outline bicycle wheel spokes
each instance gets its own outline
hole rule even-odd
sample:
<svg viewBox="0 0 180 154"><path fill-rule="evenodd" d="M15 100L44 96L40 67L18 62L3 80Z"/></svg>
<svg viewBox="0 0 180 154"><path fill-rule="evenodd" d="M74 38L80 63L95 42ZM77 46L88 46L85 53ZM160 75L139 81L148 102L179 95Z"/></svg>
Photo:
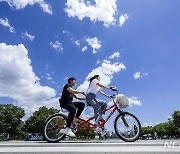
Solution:
<svg viewBox="0 0 180 154"><path fill-rule="evenodd" d="M115 129L118 136L125 141L135 141L139 136L141 127L139 122L137 118L133 115L129 114L126 113L126 114L119 115L116 119Z"/></svg>
<svg viewBox="0 0 180 154"><path fill-rule="evenodd" d="M66 120L63 116L59 115L55 116L51 118L47 121L46 126L45 124L44 134L46 138L49 142L55 142L61 139L62 137L63 139L64 134L60 133L60 130L66 127Z"/></svg>

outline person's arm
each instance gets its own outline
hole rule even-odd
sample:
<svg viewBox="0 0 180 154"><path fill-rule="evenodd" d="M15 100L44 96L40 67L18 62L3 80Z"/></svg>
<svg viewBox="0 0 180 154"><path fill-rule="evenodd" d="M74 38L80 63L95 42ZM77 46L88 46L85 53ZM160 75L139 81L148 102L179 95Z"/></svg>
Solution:
<svg viewBox="0 0 180 154"><path fill-rule="evenodd" d="M66 89L68 90L68 91L73 94L82 94L86 96L87 95L83 92L78 91L73 89L70 87Z"/></svg>
<svg viewBox="0 0 180 154"><path fill-rule="evenodd" d="M111 88L109 87L108 87L99 83L96 84L96 85L102 88L109 89Z"/></svg>
<svg viewBox="0 0 180 154"><path fill-rule="evenodd" d="M104 96L108 97L108 98L112 97L106 94L100 90L98 92Z"/></svg>
<svg viewBox="0 0 180 154"><path fill-rule="evenodd" d="M75 95L74 96L75 98L79 100L87 100L85 98L79 97Z"/></svg>
<svg viewBox="0 0 180 154"><path fill-rule="evenodd" d="M107 89L115 89L117 87L113 86L110 86L110 87L103 85L99 83L96 84L96 85L102 88Z"/></svg>

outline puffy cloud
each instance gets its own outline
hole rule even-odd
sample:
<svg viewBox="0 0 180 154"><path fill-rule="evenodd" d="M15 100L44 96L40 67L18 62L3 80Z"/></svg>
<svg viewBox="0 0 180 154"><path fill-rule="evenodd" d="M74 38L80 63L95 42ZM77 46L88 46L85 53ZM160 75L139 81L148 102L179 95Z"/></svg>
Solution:
<svg viewBox="0 0 180 154"><path fill-rule="evenodd" d="M99 41L97 37L89 38L89 36L86 40L88 44L92 47L93 51L92 50L93 54L97 53L97 50L101 48L101 43L100 39Z"/></svg>
<svg viewBox="0 0 180 154"><path fill-rule="evenodd" d="M75 39L73 35L70 31L67 30L63 30L62 33L66 35L76 46L80 47L80 45L84 45L83 46L81 50L83 52L87 50L88 48L89 45L93 50L92 51L93 54L97 53L97 50L101 48L101 41L96 37L91 37L93 38L87 37L82 38L84 39Z"/></svg>
<svg viewBox="0 0 180 154"><path fill-rule="evenodd" d="M108 58L110 59L119 58L120 57L120 53L119 52L115 52Z"/></svg>
<svg viewBox="0 0 180 154"><path fill-rule="evenodd" d="M119 25L122 27L126 20L129 18L127 14L124 14L120 16L119 19Z"/></svg>
<svg viewBox="0 0 180 154"><path fill-rule="evenodd" d="M87 46L85 46L82 48L82 52L86 51L87 50Z"/></svg>
<svg viewBox="0 0 180 154"><path fill-rule="evenodd" d="M40 2L39 3L39 4L43 10L43 11L48 13L51 14L53 13L52 8L51 6L43 1L42 1Z"/></svg>
<svg viewBox="0 0 180 154"><path fill-rule="evenodd" d="M134 75L134 79L137 79L142 78L148 75L148 73L135 72Z"/></svg>
<svg viewBox="0 0 180 154"><path fill-rule="evenodd" d="M7 2L10 6L11 7L17 9L22 9L26 7L28 5L32 5L36 4L36 3L40 5L40 6L43 10L43 11L48 13L51 14L53 13L51 6L45 2L43 1L45 0L0 0L0 2Z"/></svg>
<svg viewBox="0 0 180 154"><path fill-rule="evenodd" d="M8 45L4 43L0 43L0 93L0 97L7 97L11 98L15 101L16 105L18 105L24 108L27 114L28 115L29 115L34 111L39 108L39 107L44 105L49 107L53 105L54 107L58 101L58 99L54 96L56 96L56 92L54 89L47 86L43 86L40 84L40 80L35 74L32 67L30 58L28 56L28 51L23 44L15 45Z"/></svg>
<svg viewBox="0 0 180 154"><path fill-rule="evenodd" d="M54 41L56 42L50 42L50 45L57 51L61 53L63 53L63 49L62 44L58 41Z"/></svg>
<svg viewBox="0 0 180 154"><path fill-rule="evenodd" d="M5 27L8 27L10 32L13 33L15 33L15 31L14 27L10 26L9 22L7 18L4 19L0 18L0 24Z"/></svg>
<svg viewBox="0 0 180 154"><path fill-rule="evenodd" d="M30 34L26 31L25 32L21 34L24 35L21 37L29 39L31 41L33 41L35 37L36 36L34 36Z"/></svg>
<svg viewBox="0 0 180 154"><path fill-rule="evenodd" d="M90 18L90 20L96 22L96 21L100 21L104 23L104 26L109 26L114 24L115 22L116 21L114 16L115 16L117 10L116 1L117 0L95 0L95 4L93 5L91 5L90 1L78 0L67 0L66 5L65 13L66 11L69 17L76 17L80 20L81 20L86 17Z"/></svg>
<svg viewBox="0 0 180 154"><path fill-rule="evenodd" d="M138 98L134 96L130 97L128 99L130 103L130 106L135 105L142 105L140 100L138 100Z"/></svg>
<svg viewBox="0 0 180 154"><path fill-rule="evenodd" d="M85 80L78 88L78 90L85 91L86 93L89 83L89 79L96 74L100 75L101 81L101 83L105 85L109 85L111 82L114 74L126 69L125 65L122 63L117 63L119 62L113 63L109 62L111 61L104 60L101 65L101 66L98 67L94 69L89 73L85 79Z"/></svg>

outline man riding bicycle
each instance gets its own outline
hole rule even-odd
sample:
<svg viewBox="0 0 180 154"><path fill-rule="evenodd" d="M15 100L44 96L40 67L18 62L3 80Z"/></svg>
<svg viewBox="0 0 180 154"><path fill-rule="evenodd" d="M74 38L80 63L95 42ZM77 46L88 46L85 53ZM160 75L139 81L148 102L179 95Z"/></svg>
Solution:
<svg viewBox="0 0 180 154"><path fill-rule="evenodd" d="M69 113L67 121L67 127L65 129L61 129L60 133L62 133L72 137L75 137L75 135L72 131L70 127L76 113L76 117L79 117L81 114L85 106L86 105L82 102L73 102L73 97L80 100L85 100L85 98L81 98L76 96L76 94L81 94L85 96L87 95L83 92L82 92L72 89L72 87L76 85L76 79L73 77L72 77L68 79L68 83L64 86L60 102L60 106L65 109L69 111Z"/></svg>

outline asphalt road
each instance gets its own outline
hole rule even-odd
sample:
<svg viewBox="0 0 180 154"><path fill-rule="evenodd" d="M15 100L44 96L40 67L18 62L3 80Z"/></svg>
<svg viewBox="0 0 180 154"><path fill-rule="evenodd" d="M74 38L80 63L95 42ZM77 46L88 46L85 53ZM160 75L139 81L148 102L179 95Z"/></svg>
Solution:
<svg viewBox="0 0 180 154"><path fill-rule="evenodd" d="M51 143L36 141L37 142L27 141L16 141L0 142L0 153L5 154L39 154L37 153L44 154L71 154L73 153L78 154L83 153L90 154L90 153L97 154L95 153L102 154L115 154L113 153L120 154L131 154L129 153L138 154L160 154L158 153L167 154L180 154L180 140L139 140L135 142L131 143L124 142L120 140L109 140L103 141L95 140L93 141L64 141L57 143Z"/></svg>

